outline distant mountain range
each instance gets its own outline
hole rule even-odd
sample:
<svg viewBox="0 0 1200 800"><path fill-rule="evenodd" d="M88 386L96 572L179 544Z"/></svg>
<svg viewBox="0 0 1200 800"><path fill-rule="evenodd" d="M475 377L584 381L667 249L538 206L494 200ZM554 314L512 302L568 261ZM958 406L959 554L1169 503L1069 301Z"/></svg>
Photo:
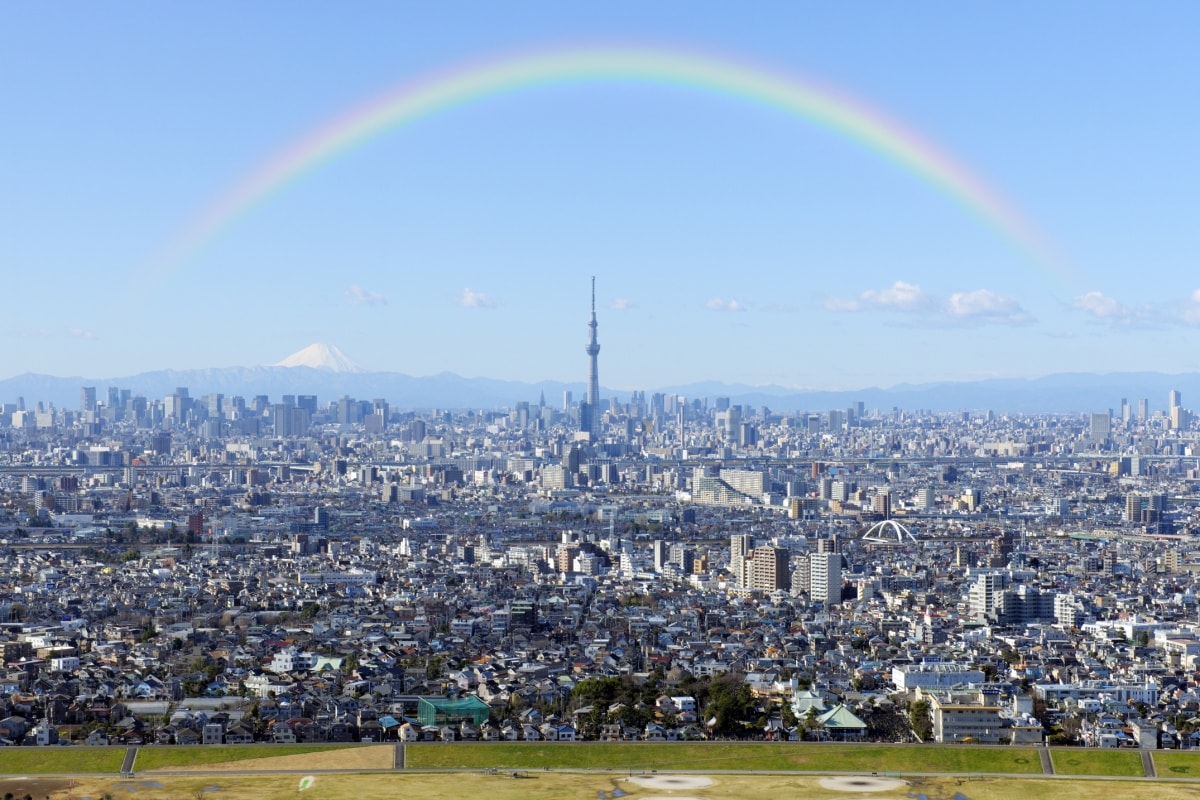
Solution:
<svg viewBox="0 0 1200 800"><path fill-rule="evenodd" d="M78 408L81 386L95 386L102 401L107 387L120 387L148 397L161 398L186 385L194 398L209 393L248 397L264 394L276 400L283 394L316 394L322 404L343 394L366 400L383 397L396 408L502 408L523 400L535 404L543 393L549 406L561 407L564 390L572 391L577 402L586 391L585 384L550 381L535 383L464 377L447 372L421 378L393 372L368 372L332 345L313 345L272 366L190 370L164 370L111 378L58 377L28 373L0 381L0 402L13 402L22 396L28 407L42 400L64 408ZM799 390L783 387L706 382L645 388L647 393L661 392L691 397L729 397L732 402L787 412L843 409L861 400L867 409L992 410L999 412L1084 412L1118 408L1123 397L1135 407L1141 398L1149 398L1151 411L1165 409L1169 390L1181 390L1185 406L1200 397L1200 373L1170 374L1144 372L1136 373L1062 373L1031 379L1003 379L899 385L846 391ZM602 390L602 395L627 399L629 391Z"/></svg>

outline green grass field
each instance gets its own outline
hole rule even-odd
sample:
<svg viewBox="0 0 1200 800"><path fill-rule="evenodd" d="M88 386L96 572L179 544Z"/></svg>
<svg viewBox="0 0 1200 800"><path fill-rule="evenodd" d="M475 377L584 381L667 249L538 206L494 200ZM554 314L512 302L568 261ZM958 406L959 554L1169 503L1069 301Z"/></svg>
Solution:
<svg viewBox="0 0 1200 800"><path fill-rule="evenodd" d="M135 772L222 763L254 759L322 752L342 748L348 745L228 745L230 746L140 747L134 766Z"/></svg>
<svg viewBox="0 0 1200 800"><path fill-rule="evenodd" d="M406 748L406 767L429 768L610 769L615 771L645 769L674 770L764 770L830 772L844 771L865 772L1042 773L1038 753L1032 748L1012 748L763 743L589 743L468 743L411 745Z"/></svg>
<svg viewBox="0 0 1200 800"><path fill-rule="evenodd" d="M1162 778L1200 778L1200 751L1181 751L1164 750L1154 751L1153 756L1158 776Z"/></svg>
<svg viewBox="0 0 1200 800"><path fill-rule="evenodd" d="M1143 777L1144 773L1139 750L1100 749L1092 748L1065 748L1052 750L1051 755L1056 773L1068 775Z"/></svg>
<svg viewBox="0 0 1200 800"><path fill-rule="evenodd" d="M110 773L119 773L125 753L125 748L90 749L55 747L6 747L0 749L0 774Z"/></svg>

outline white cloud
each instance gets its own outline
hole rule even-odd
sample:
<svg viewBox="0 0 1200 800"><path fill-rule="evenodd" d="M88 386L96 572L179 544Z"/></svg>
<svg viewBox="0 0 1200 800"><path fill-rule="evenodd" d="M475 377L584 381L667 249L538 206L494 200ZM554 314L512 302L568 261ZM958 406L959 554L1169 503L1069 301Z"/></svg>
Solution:
<svg viewBox="0 0 1200 800"><path fill-rule="evenodd" d="M1072 307L1092 317L1096 321L1120 328L1157 328L1181 322L1188 324L1200 324L1200 289L1182 303L1147 304L1131 307L1100 291L1091 291L1073 298Z"/></svg>
<svg viewBox="0 0 1200 800"><path fill-rule="evenodd" d="M871 289L863 291L856 299L831 297L826 299L824 305L827 310L839 313L881 310L910 313L929 310L935 304L934 299L917 285L897 279L890 287L882 289Z"/></svg>
<svg viewBox="0 0 1200 800"><path fill-rule="evenodd" d="M615 298L611 304L611 309L615 311L626 311L635 308L633 301L627 298Z"/></svg>
<svg viewBox="0 0 1200 800"><path fill-rule="evenodd" d="M81 328L68 328L68 334L72 337L87 340L95 340L97 337L95 333Z"/></svg>
<svg viewBox="0 0 1200 800"><path fill-rule="evenodd" d="M713 298L708 300L705 305L708 310L719 312L742 312L746 311L746 307L736 299L725 300L721 298Z"/></svg>
<svg viewBox="0 0 1200 800"><path fill-rule="evenodd" d="M828 297L823 304L827 310L836 313L876 311L920 316L923 323L933 325L1026 324L1035 320L1014 298L989 289L980 289L953 293L948 297L942 297L926 292L918 285L897 279L890 287L863 291L855 298Z"/></svg>
<svg viewBox="0 0 1200 800"><path fill-rule="evenodd" d="M1091 291L1081 295L1077 296L1072 303L1073 307L1101 320L1113 322L1117 324L1125 324L1132 320L1134 314L1129 308L1112 297L1098 291Z"/></svg>
<svg viewBox="0 0 1200 800"><path fill-rule="evenodd" d="M387 305L387 298L381 294L367 290L357 284L350 284L345 292L345 296L350 303L354 305Z"/></svg>
<svg viewBox="0 0 1200 800"><path fill-rule="evenodd" d="M952 317L1005 324L1026 324L1034 319L1013 298L985 288L967 292L959 292L951 294L946 304L947 311Z"/></svg>
<svg viewBox="0 0 1200 800"><path fill-rule="evenodd" d="M469 308L496 308L496 303L490 295L482 292L477 292L469 288L464 288L460 294L458 300L459 305Z"/></svg>
<svg viewBox="0 0 1200 800"><path fill-rule="evenodd" d="M1191 325L1200 325L1200 288L1191 293L1185 302L1180 315L1184 323Z"/></svg>
<svg viewBox="0 0 1200 800"><path fill-rule="evenodd" d="M860 296L860 302L867 307L908 312L916 312L926 310L933 304L933 299L917 285L898 280L890 287L880 290L866 290Z"/></svg>

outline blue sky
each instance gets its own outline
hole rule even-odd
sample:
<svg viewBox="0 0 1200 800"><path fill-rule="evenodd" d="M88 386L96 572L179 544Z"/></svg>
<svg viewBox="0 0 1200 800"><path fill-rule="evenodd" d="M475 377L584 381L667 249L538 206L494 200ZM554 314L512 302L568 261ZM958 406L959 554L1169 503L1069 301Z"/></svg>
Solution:
<svg viewBox="0 0 1200 800"><path fill-rule="evenodd" d="M268 364L313 342L330 342L370 368L424 375L444 371L501 378L583 380L589 277L597 277L602 384L616 388L649 388L704 379L810 388L839 388L1073 371L1198 371L1200 203L1200 109L1194 101L1200 5L1182 2L1130 7L1092 3L703 3L256 3L53 5L9 2L0 29L3 117L0 141L0 259L6 288L0 378L28 371L105 378L152 369ZM472 61L542 49L630 43L705 53L832 85L918 132L982 179L1042 232L1073 266L1069 277L1057 274L927 182L827 128L728 96L650 84L597 82L546 87L484 98L396 129L303 176L161 276L149 266L188 223L253 169L317 127L404 83Z"/></svg>

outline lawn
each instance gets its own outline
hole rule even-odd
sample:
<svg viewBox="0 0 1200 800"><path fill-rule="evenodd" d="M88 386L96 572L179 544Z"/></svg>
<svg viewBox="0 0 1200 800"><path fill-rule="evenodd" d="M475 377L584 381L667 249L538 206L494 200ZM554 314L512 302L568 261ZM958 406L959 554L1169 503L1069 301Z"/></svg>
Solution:
<svg viewBox="0 0 1200 800"><path fill-rule="evenodd" d="M1097 748L1063 748L1051 750L1051 757L1057 774L1107 776L1144 777L1140 752L1136 750L1102 749Z"/></svg>
<svg viewBox="0 0 1200 800"><path fill-rule="evenodd" d="M1200 751L1181 751L1163 750L1152 753L1158 776L1162 778L1180 777L1185 778L1200 778Z"/></svg>
<svg viewBox="0 0 1200 800"><path fill-rule="evenodd" d="M125 753L125 748L33 747L0 747L0 774L106 773L119 773Z"/></svg>
<svg viewBox="0 0 1200 800"><path fill-rule="evenodd" d="M231 745L227 746L189 746L145 747L139 748L133 771L138 772L159 769L168 769L247 760L322 752L342 748L347 745Z"/></svg>
<svg viewBox="0 0 1200 800"><path fill-rule="evenodd" d="M493 767L531 769L545 768L635 770L639 769L720 771L725 770L895 772L1011 773L1040 774L1041 768L1037 752L1033 748L912 746L709 742L705 743L528 743L426 744L406 746L407 768L484 768Z"/></svg>

